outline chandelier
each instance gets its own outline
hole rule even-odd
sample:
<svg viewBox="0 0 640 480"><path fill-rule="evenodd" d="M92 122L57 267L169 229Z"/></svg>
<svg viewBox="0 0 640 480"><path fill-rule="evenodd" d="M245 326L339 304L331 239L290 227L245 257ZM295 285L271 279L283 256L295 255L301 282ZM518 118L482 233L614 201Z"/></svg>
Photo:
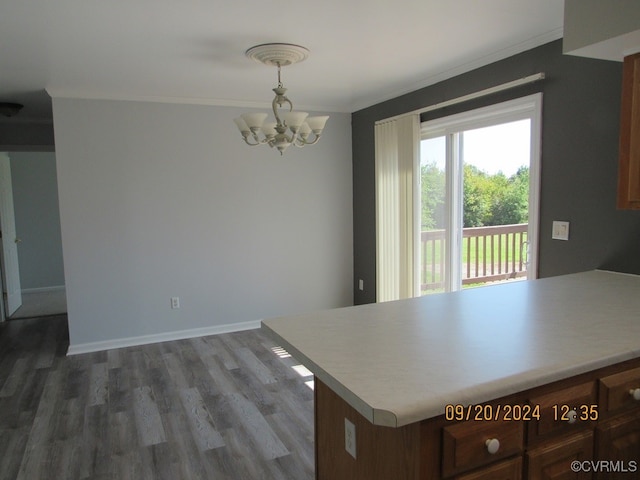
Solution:
<svg viewBox="0 0 640 480"><path fill-rule="evenodd" d="M245 53L247 57L263 64L277 67L278 82L277 87L273 89L275 96L272 102L272 109L276 121L266 121L268 113L245 113L234 120L245 142L251 146L266 145L277 148L281 155L291 145L298 147L316 144L319 140L329 116L319 116L309 117L307 112L293 111L293 105L286 95L287 90L283 85L281 79L281 67L300 62L306 59L309 54L309 50L301 46L281 43L270 43L255 46L248 49ZM284 110L281 114L278 110Z"/></svg>

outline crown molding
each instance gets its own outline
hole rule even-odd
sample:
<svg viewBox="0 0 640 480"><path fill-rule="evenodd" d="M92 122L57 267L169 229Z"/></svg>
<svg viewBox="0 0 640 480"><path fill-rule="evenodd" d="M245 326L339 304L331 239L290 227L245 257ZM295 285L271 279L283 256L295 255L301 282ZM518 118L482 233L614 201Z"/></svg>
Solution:
<svg viewBox="0 0 640 480"><path fill-rule="evenodd" d="M45 89L52 99L60 98L71 99L140 102L193 105L247 108L258 109L271 109L273 104L269 101L261 102L209 98L189 97L149 96L89 92L71 91L62 89L50 88ZM339 113L352 113L348 110L340 110L327 108L326 106L310 105L296 105L298 110L308 110L320 112Z"/></svg>

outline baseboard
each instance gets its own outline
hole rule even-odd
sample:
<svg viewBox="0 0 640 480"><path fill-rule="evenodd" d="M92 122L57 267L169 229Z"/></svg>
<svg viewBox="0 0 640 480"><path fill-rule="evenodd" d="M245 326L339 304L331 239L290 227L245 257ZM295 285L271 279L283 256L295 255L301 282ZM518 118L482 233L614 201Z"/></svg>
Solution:
<svg viewBox="0 0 640 480"><path fill-rule="evenodd" d="M51 293L63 291L66 289L65 285L59 285L61 286L56 286L44 287L34 288L22 289L21 292L22 294L39 293Z"/></svg>
<svg viewBox="0 0 640 480"><path fill-rule="evenodd" d="M260 328L261 320L252 321L221 325L178 331L156 334L94 342L72 345L68 348L67 355L74 355L127 347L184 339L248 330Z"/></svg>

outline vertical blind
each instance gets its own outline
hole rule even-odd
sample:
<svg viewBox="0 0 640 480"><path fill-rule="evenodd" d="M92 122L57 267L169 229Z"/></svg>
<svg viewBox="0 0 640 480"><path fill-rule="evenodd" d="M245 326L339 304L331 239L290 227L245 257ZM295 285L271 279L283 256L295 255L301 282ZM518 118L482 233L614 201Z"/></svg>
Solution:
<svg viewBox="0 0 640 480"><path fill-rule="evenodd" d="M418 247L416 234L418 209L415 205L419 186L419 175L415 174L419 160L419 115L412 114L375 125L376 211L376 269L377 302L381 302L416 296L419 282L415 259Z"/></svg>

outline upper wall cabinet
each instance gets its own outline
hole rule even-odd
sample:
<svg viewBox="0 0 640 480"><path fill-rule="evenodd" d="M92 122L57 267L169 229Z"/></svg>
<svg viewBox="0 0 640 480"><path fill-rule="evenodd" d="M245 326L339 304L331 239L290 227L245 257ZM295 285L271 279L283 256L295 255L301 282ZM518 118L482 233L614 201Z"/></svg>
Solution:
<svg viewBox="0 0 640 480"><path fill-rule="evenodd" d="M640 209L640 52L640 23L640 1L636 0L565 0L563 50L565 54L615 61L623 61L623 77L620 134L618 192L617 205L618 209Z"/></svg>
<svg viewBox="0 0 640 480"><path fill-rule="evenodd" d="M617 205L619 209L640 209L640 53L625 57L623 67L622 103L621 108L619 163L618 196Z"/></svg>

